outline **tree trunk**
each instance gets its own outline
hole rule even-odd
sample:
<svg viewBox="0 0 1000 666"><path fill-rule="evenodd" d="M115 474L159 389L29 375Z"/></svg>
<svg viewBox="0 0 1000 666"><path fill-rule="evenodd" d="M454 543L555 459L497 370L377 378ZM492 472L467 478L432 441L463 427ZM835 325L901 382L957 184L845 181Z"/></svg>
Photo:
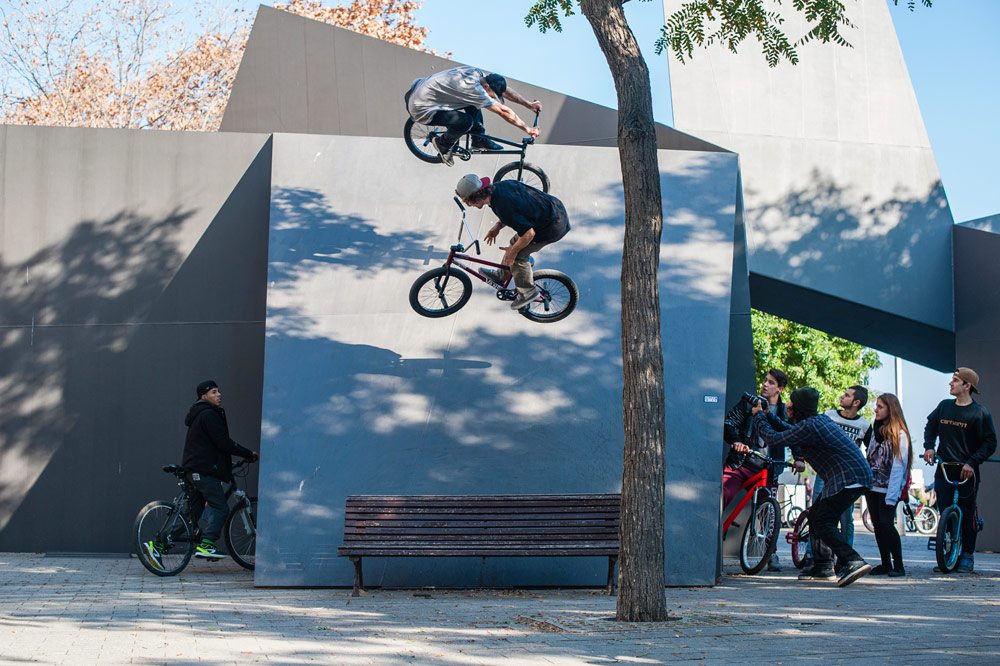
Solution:
<svg viewBox="0 0 1000 666"><path fill-rule="evenodd" d="M590 23L611 70L617 91L619 112L618 141L624 190L625 232L621 275L624 445L619 592L616 617L620 621L661 621L667 619L664 570L664 393L658 284L658 264L662 222L661 192L648 69L623 13L622 0L580 0L580 8Z"/></svg>

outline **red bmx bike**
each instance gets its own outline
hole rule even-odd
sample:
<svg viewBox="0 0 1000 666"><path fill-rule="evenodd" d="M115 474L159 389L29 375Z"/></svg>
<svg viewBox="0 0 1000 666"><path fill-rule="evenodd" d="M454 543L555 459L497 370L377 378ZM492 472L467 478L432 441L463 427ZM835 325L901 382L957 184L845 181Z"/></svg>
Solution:
<svg viewBox="0 0 1000 666"><path fill-rule="evenodd" d="M764 464L763 469L745 482L742 487L747 492L726 518L723 525L723 539L748 503L751 503L750 516L743 530L740 549L740 566L746 574L757 574L764 568L776 549L781 522L780 508L768 483L772 468L791 467L790 463L770 458L751 450L747 455L760 459Z"/></svg>

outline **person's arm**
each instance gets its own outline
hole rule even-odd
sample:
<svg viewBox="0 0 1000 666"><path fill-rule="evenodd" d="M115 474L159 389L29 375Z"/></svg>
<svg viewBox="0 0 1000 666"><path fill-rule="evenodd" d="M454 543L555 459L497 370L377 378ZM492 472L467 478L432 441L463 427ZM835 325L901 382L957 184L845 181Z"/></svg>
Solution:
<svg viewBox="0 0 1000 666"><path fill-rule="evenodd" d="M904 431L899 433L900 439L900 457L893 456L891 469L887 485L887 489L885 501L888 506L893 506L902 499L906 499L901 497L902 490L906 483L906 479L908 467L908 462L910 454L910 442Z"/></svg>
<svg viewBox="0 0 1000 666"><path fill-rule="evenodd" d="M799 457L802 446L810 441L811 428L808 422L799 423L782 432L775 431L767 417L760 415L766 412L758 412L754 417L754 425L767 446L779 446L791 448L794 456Z"/></svg>
<svg viewBox="0 0 1000 666"><path fill-rule="evenodd" d="M230 438L222 418L219 414L211 410L206 410L203 423L204 423L205 430L213 444L220 450L231 455L236 455L250 460L254 460L256 456L254 452L239 444Z"/></svg>
<svg viewBox="0 0 1000 666"><path fill-rule="evenodd" d="M984 411L983 417L980 421L978 429L979 438L981 443L978 449L972 453L966 463L968 465L977 465L981 464L991 457L996 450L997 446L997 437L992 417Z"/></svg>
<svg viewBox="0 0 1000 666"><path fill-rule="evenodd" d="M488 245L492 245L495 241L499 233L505 225L499 220L487 233L484 237L484 242Z"/></svg>
<svg viewBox="0 0 1000 666"><path fill-rule="evenodd" d="M520 129L531 137L537 137L540 133L538 127L531 127L524 123L514 111L502 103L496 103L484 108L498 115L510 124Z"/></svg>
<svg viewBox="0 0 1000 666"><path fill-rule="evenodd" d="M933 464L935 449L935 442L938 436L938 428L940 404L928 415L924 433L924 459L927 464Z"/></svg>
<svg viewBox="0 0 1000 666"><path fill-rule="evenodd" d="M508 88L504 93L503 97L511 101L527 108L537 113L541 111L542 107L541 103L537 100L529 101L521 95L512 89Z"/></svg>
<svg viewBox="0 0 1000 666"><path fill-rule="evenodd" d="M732 445L736 443L740 443L743 421L748 417L748 411L744 407L744 400L741 398L727 413L724 420L723 437L725 443Z"/></svg>

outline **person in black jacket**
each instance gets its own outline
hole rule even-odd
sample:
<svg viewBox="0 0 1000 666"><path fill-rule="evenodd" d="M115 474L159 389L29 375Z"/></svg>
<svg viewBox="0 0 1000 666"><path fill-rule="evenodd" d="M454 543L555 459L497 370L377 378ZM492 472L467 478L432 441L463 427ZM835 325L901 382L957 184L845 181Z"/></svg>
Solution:
<svg viewBox="0 0 1000 666"><path fill-rule="evenodd" d="M221 533L228 511L227 499L232 490L232 455L254 461L259 458L258 454L238 444L230 436L225 412L221 406L222 396L216 381L208 380L198 384L196 391L198 399L191 407L185 419L187 431L182 464L189 472L191 480L201 497L195 499L191 510L193 519L201 528L202 540L195 552L196 557L215 559L224 557L215 547L215 542Z"/></svg>
<svg viewBox="0 0 1000 666"><path fill-rule="evenodd" d="M934 484L937 496L938 509L942 512L954 502L954 486L948 483L944 476L943 465L949 465L948 479L968 481L959 487L958 504L962 511L962 552L955 571L959 573L972 573L974 569L974 556L977 533L974 517L980 477L979 466L994 454L997 447L997 436L992 416L987 408L974 400L971 395L978 392L979 375L970 368L960 366L953 375L949 385L949 392L955 398L942 401L928 417L924 435L924 457L927 464L933 464L936 456L944 462L936 470ZM935 439L938 444L935 453Z"/></svg>

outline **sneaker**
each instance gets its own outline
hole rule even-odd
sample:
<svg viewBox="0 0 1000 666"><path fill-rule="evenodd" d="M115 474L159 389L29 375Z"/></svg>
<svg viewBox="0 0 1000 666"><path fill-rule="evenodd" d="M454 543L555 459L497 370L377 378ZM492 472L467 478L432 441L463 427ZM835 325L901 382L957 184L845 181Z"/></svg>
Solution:
<svg viewBox="0 0 1000 666"><path fill-rule="evenodd" d="M452 153L452 146L446 150L442 149L440 143L441 137L432 137L431 142L435 149L438 153L443 163L449 166L454 166L454 157Z"/></svg>
<svg viewBox="0 0 1000 666"><path fill-rule="evenodd" d="M147 560L153 567L161 571L165 571L166 570L162 562L162 557L161 548L159 544L153 541L146 541L143 545Z"/></svg>
<svg viewBox="0 0 1000 666"><path fill-rule="evenodd" d="M803 560L800 568L805 571L811 570L814 566L814 561L812 557L807 557Z"/></svg>
<svg viewBox="0 0 1000 666"><path fill-rule="evenodd" d="M955 570L956 573L974 573L974 560L972 555L966 554L962 554L960 557Z"/></svg>
<svg viewBox="0 0 1000 666"><path fill-rule="evenodd" d="M880 564L870 569L869 575L874 576L891 575L892 569L882 564Z"/></svg>
<svg viewBox="0 0 1000 666"><path fill-rule="evenodd" d="M538 297L540 293L537 287L533 287L529 292L523 294L519 293L517 297L510 306L512 310L518 310L530 304L534 299Z"/></svg>
<svg viewBox="0 0 1000 666"><path fill-rule="evenodd" d="M222 559L227 556L217 550L213 542L207 539L203 539L201 543L196 547L194 555L196 557L214 560Z"/></svg>
<svg viewBox="0 0 1000 666"><path fill-rule="evenodd" d="M502 274L506 271L501 270L503 269L482 268L479 271L482 275L498 283L503 284L505 276Z"/></svg>
<svg viewBox="0 0 1000 666"><path fill-rule="evenodd" d="M767 566L767 572L781 572L780 559L776 553L769 560Z"/></svg>
<svg viewBox="0 0 1000 666"><path fill-rule="evenodd" d="M822 567L818 568L814 566L814 567L799 574L798 579L801 580L832 580L836 578L835 574L832 567Z"/></svg>
<svg viewBox="0 0 1000 666"><path fill-rule="evenodd" d="M864 559L850 561L846 563L843 569L843 573L839 577L837 583L838 587L844 587L851 584L871 571L872 567Z"/></svg>
<svg viewBox="0 0 1000 666"><path fill-rule="evenodd" d="M493 141L484 135L478 134L473 134L471 137L471 146L475 149L496 151L503 150L504 146Z"/></svg>
<svg viewBox="0 0 1000 666"><path fill-rule="evenodd" d="M906 575L905 568L901 567L897 568L894 568L888 571L888 577L903 577ZM874 573L874 569L873 571L870 573Z"/></svg>

